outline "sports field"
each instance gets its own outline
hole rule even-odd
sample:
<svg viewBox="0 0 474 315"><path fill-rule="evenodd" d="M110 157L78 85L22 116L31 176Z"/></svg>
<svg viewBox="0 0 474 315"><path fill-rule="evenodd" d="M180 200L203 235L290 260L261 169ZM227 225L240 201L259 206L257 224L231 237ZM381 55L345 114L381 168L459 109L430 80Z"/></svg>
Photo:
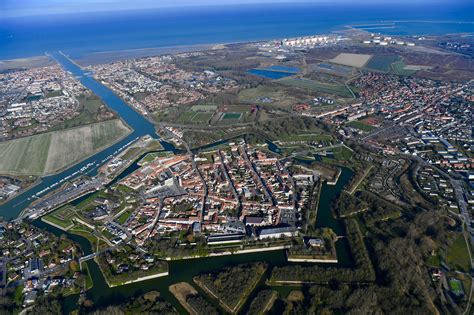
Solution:
<svg viewBox="0 0 474 315"><path fill-rule="evenodd" d="M23 175L43 175L53 173L66 166L71 165L90 155L100 148L112 143L127 134L130 130L119 120L112 120L104 122L98 123L75 128L51 132L13 140L0 143L0 174Z"/></svg>
<svg viewBox="0 0 474 315"><path fill-rule="evenodd" d="M190 110L185 112L181 113L177 119L178 124L179 123L186 124L201 124L208 123L214 114L214 111L202 111L198 109L194 109L194 105Z"/></svg>
<svg viewBox="0 0 474 315"><path fill-rule="evenodd" d="M228 112L223 115L222 119L232 119L239 120L242 115L242 113Z"/></svg>
<svg viewBox="0 0 474 315"><path fill-rule="evenodd" d="M191 107L192 112L193 111L200 111L209 112L213 112L217 110L217 105L195 105Z"/></svg>

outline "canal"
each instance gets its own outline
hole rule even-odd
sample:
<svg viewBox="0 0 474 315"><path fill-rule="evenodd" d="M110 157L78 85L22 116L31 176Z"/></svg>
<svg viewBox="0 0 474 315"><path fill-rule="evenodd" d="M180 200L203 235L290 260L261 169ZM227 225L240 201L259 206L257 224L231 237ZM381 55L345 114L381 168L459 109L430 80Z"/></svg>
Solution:
<svg viewBox="0 0 474 315"><path fill-rule="evenodd" d="M155 125L146 119L140 114L133 109L108 88L95 80L90 73L82 69L62 54L58 52L50 54L65 70L73 74L81 83L95 94L131 128L132 132L126 137L120 141L105 149L59 173L54 175L42 177L41 182L35 186L27 190L15 197L0 206L0 216L7 220L14 219L37 198L52 191L50 190L43 191L64 178L68 177L72 179L82 174L93 175L97 174L98 168L114 155L123 150L125 145L139 137L149 135L157 139L158 136L155 131ZM174 146L164 141L160 141L165 150L171 151L175 151ZM80 170L89 165L86 172L81 173Z"/></svg>

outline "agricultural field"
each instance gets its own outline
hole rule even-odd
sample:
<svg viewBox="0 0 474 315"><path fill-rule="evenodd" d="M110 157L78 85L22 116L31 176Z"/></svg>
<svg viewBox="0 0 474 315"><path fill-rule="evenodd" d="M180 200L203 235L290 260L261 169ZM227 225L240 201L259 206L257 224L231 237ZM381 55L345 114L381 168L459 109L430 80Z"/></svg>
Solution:
<svg viewBox="0 0 474 315"><path fill-rule="evenodd" d="M98 123L75 128L51 132L13 140L0 143L0 174L23 175L43 175L53 173L67 166L75 163L90 155L100 148L112 143L127 134L130 130L119 120L112 120L104 122Z"/></svg>
<svg viewBox="0 0 474 315"><path fill-rule="evenodd" d="M374 55L365 67L368 70L382 72L390 72L399 75L407 76L416 73L416 66L415 68L407 66L405 62L401 56L397 55Z"/></svg>
<svg viewBox="0 0 474 315"><path fill-rule="evenodd" d="M306 79L296 78L287 78L277 81L284 85L305 89L314 92L340 96L341 97L349 98L353 97L352 92L344 85L334 85L322 83L315 81Z"/></svg>
<svg viewBox="0 0 474 315"><path fill-rule="evenodd" d="M367 63L372 57L372 55L364 54L342 53L338 54L335 58L328 60L333 63L351 67L360 68L364 67Z"/></svg>
<svg viewBox="0 0 474 315"><path fill-rule="evenodd" d="M370 70L385 72L390 72L392 69L391 65L396 62L398 62L402 60L401 56L395 55L374 55L370 60L365 67L366 68Z"/></svg>
<svg viewBox="0 0 474 315"><path fill-rule="evenodd" d="M329 73L334 75L346 77L352 75L353 71L353 68L341 65L339 65L328 63L322 63L314 65L313 64L313 69L317 71L321 71Z"/></svg>
<svg viewBox="0 0 474 315"><path fill-rule="evenodd" d="M51 132L37 135L8 141L0 143L0 174L21 175L42 175L44 171L51 141Z"/></svg>

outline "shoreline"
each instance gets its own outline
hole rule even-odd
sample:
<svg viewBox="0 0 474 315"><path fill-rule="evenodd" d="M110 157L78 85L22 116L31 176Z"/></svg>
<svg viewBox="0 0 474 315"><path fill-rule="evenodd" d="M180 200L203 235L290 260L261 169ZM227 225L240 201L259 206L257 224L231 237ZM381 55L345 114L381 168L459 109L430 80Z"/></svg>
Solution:
<svg viewBox="0 0 474 315"><path fill-rule="evenodd" d="M186 45L175 45L148 47L143 47L96 51L78 53L73 59L82 67L132 59L150 57L162 55L201 51L217 49L221 49L228 45L240 45L268 41L279 40L286 37L282 36L276 37L268 37L257 39L242 40L233 42L214 42ZM387 26L391 29L395 28L394 24L399 23L414 23L463 24L474 24L474 21L450 21L444 20L440 21L430 20L381 20L381 21L365 23L354 23L339 25L340 29L327 31L322 33L308 34L302 34L295 37L307 36L325 34L335 34L348 31L358 31L368 33L371 29L387 28ZM44 50L43 54L19 57L0 59L0 72L4 71L35 68L54 64L53 60ZM459 32L450 32L430 34L424 32L409 34L385 34L382 32L377 32L383 35L399 36L403 37L424 36L436 37L440 36L459 35L472 35L472 32L461 31ZM372 28L368 30L360 27L367 26ZM68 50L64 48L60 48L59 51Z"/></svg>

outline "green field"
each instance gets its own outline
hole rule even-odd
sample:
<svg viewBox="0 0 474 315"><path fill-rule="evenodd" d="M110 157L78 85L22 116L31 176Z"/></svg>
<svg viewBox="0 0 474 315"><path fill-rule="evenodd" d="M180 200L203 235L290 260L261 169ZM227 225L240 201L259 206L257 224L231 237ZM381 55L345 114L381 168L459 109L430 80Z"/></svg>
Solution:
<svg viewBox="0 0 474 315"><path fill-rule="evenodd" d="M453 243L448 250L447 257L447 262L450 267L458 269L467 272L470 270L471 266L470 262L469 249L466 244L464 237L461 234Z"/></svg>
<svg viewBox="0 0 474 315"><path fill-rule="evenodd" d="M462 284L460 280L453 278L449 280L449 285L451 289L452 292L457 296L463 295L464 293L462 286Z"/></svg>
<svg viewBox="0 0 474 315"><path fill-rule="evenodd" d="M51 141L51 132L39 135L17 139L0 143L0 174L9 174L16 175L20 174L25 175L42 175L45 168Z"/></svg>
<svg viewBox="0 0 474 315"><path fill-rule="evenodd" d="M193 122L204 123L208 123L211 118L212 118L213 114L214 113L211 113L199 112L195 114L195 115L192 119Z"/></svg>
<svg viewBox="0 0 474 315"><path fill-rule="evenodd" d="M196 111L191 109L191 110L182 113L178 116L177 121L178 123L187 124L201 124L208 123L211 118L212 118L213 114L213 112Z"/></svg>
<svg viewBox="0 0 474 315"><path fill-rule="evenodd" d="M198 111L213 112L217 110L217 105L195 105L191 107L192 112L193 111Z"/></svg>
<svg viewBox="0 0 474 315"><path fill-rule="evenodd" d="M353 153L351 150L344 146L340 146L342 147L338 147L331 150L333 154L333 158L326 157L322 157L322 161L330 163L334 161L334 160L339 161L346 161L350 159L352 157Z"/></svg>
<svg viewBox="0 0 474 315"><path fill-rule="evenodd" d="M59 226L65 230L67 230L74 226L74 222L71 220L74 218L75 210L70 206L65 206L43 217L42 218L43 221Z"/></svg>
<svg viewBox="0 0 474 315"><path fill-rule="evenodd" d="M182 123L187 124L185 123L190 123L195 115L196 115L196 112L191 111L187 111L182 113L178 116L177 121L178 123Z"/></svg>
<svg viewBox="0 0 474 315"><path fill-rule="evenodd" d="M304 134L288 135L280 136L278 140L285 142L300 141L315 141L319 142L324 141L330 141L332 140L332 136L328 134L323 134L307 133L309 134Z"/></svg>
<svg viewBox="0 0 474 315"><path fill-rule="evenodd" d="M82 96L77 98L81 106L80 114L72 119L62 122L49 130L51 131L72 128L85 125L90 124L97 122L96 116L100 108L103 104L101 100L96 96Z"/></svg>
<svg viewBox="0 0 474 315"><path fill-rule="evenodd" d="M353 96L350 90L344 85L337 85L327 84L311 80L306 79L290 78L285 78L277 81L283 85L306 89L313 92L335 95L348 98L352 98Z"/></svg>
<svg viewBox="0 0 474 315"><path fill-rule="evenodd" d="M368 132L373 130L377 128L376 127L369 125L363 123L359 121L355 121L355 120L347 123L347 125L354 128L359 129L363 131L367 131Z"/></svg>
<svg viewBox="0 0 474 315"><path fill-rule="evenodd" d="M8 141L0 143L0 174L23 175L43 175L53 173L67 166L75 163L94 153L97 150L117 140L128 133L129 129L119 120L112 120L76 128L51 132Z"/></svg>
<svg viewBox="0 0 474 315"><path fill-rule="evenodd" d="M374 71L383 72L390 72L399 75L407 76L416 73L416 70L405 69L406 64L402 57L397 55L375 55L369 62L365 67L366 69Z"/></svg>
<svg viewBox="0 0 474 315"><path fill-rule="evenodd" d="M400 75L407 76L416 73L416 71L414 70L409 70L405 69L406 63L403 61L400 61L393 63L391 66L394 73Z"/></svg>
<svg viewBox="0 0 474 315"><path fill-rule="evenodd" d="M127 211L123 212L116 220L119 224L124 224L128 218L129 218L132 213L133 212Z"/></svg>

